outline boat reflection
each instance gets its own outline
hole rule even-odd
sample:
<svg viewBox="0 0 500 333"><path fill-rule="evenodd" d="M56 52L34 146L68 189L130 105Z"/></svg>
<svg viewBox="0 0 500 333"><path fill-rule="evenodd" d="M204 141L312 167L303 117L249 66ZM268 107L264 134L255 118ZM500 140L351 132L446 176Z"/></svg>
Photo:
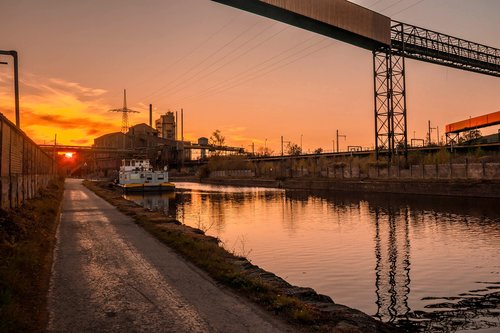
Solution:
<svg viewBox="0 0 500 333"><path fill-rule="evenodd" d="M175 200L176 196L175 192L142 192L138 193L130 193L124 194L124 198L131 201L135 202L140 205L152 211L156 211L164 213L167 216L175 218L177 216Z"/></svg>

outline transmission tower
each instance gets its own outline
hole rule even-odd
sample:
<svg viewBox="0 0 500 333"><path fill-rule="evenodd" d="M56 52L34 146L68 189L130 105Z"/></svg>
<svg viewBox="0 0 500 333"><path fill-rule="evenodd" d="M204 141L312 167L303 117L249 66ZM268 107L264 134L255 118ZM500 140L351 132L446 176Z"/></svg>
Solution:
<svg viewBox="0 0 500 333"><path fill-rule="evenodd" d="M113 112L120 112L122 113L122 117L121 132L123 133L127 133L129 128L128 115L130 113L139 113L139 111L132 110L127 108L126 93L126 89L124 89L124 100L123 107L118 109L111 109L108 111Z"/></svg>

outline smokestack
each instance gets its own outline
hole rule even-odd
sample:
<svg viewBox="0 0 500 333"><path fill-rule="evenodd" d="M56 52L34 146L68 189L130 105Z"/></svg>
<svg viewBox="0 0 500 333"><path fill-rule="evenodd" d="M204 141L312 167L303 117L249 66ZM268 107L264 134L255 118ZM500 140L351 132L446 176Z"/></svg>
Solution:
<svg viewBox="0 0 500 333"><path fill-rule="evenodd" d="M181 107L181 141L184 142L184 133L183 131L184 127L184 123L183 110Z"/></svg>
<svg viewBox="0 0 500 333"><path fill-rule="evenodd" d="M177 142L178 138L178 128L179 124L178 117L178 111L176 111L175 114L175 139Z"/></svg>
<svg viewBox="0 0 500 333"><path fill-rule="evenodd" d="M152 127L152 104L149 104L149 126Z"/></svg>

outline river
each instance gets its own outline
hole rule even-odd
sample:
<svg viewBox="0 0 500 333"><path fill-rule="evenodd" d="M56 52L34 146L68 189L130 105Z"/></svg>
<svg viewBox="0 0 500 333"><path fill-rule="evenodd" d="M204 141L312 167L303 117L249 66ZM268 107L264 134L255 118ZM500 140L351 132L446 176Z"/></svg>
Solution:
<svg viewBox="0 0 500 333"><path fill-rule="evenodd" d="M320 293L330 296L335 302L356 308L386 322L393 322L416 331L435 332L500 332L500 201L496 200L378 194L324 193L261 188L221 186L192 183L176 183L176 193L126 195L127 199L132 200L150 209L162 211L186 224L203 230L221 240L226 249L247 257L253 263L280 276L295 285L311 287Z"/></svg>

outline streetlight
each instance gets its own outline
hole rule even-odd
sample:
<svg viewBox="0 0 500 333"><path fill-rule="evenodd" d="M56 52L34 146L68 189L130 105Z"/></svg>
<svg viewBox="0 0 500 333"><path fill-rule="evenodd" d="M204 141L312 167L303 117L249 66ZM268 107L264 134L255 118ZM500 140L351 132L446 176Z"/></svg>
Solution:
<svg viewBox="0 0 500 333"><path fill-rule="evenodd" d="M15 101L16 123L16 127L20 128L20 113L19 108L20 110L19 103L19 84L18 63L18 56L17 52L13 50L9 51L6 51L0 50L0 55L4 55L11 56L13 57L14 75L14 95Z"/></svg>

